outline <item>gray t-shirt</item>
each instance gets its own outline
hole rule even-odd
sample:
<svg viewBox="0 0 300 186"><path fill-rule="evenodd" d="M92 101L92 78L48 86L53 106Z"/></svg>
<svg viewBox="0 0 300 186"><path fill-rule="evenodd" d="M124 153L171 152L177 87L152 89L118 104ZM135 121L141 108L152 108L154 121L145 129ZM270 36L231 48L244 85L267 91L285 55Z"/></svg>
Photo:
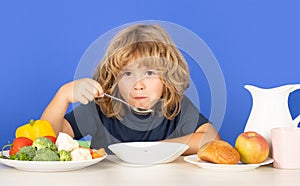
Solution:
<svg viewBox="0 0 300 186"><path fill-rule="evenodd" d="M87 135L91 135L91 147L95 149L104 148L109 153L111 152L107 147L108 145L121 142L146 141L156 141L173 138L184 136L193 133L203 124L209 122L198 110L187 97L184 97L182 101L182 108L180 113L173 120L169 120L164 117L158 115L157 113L145 115L138 115L132 112L128 109L123 120L119 120L116 118L108 118L102 113L99 106L93 102L86 105L80 105L69 113L65 115L65 118L71 125L75 135L75 139L79 139Z"/></svg>

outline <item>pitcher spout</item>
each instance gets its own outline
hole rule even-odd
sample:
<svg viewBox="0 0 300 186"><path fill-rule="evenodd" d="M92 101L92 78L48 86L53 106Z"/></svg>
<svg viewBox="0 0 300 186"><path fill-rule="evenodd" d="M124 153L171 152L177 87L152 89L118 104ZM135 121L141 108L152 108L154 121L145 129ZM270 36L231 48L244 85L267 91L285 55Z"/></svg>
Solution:
<svg viewBox="0 0 300 186"><path fill-rule="evenodd" d="M248 90L250 92L252 92L256 90L262 89L262 88L252 85L244 85L244 88Z"/></svg>

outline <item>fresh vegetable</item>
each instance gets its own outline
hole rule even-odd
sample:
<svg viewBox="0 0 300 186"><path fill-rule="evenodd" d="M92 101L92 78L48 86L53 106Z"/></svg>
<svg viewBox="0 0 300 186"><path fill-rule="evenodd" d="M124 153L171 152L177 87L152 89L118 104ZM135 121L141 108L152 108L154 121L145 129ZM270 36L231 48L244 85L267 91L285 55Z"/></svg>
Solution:
<svg viewBox="0 0 300 186"><path fill-rule="evenodd" d="M106 155L105 150L102 148L98 150L93 150L90 148L84 148L80 147L77 141L72 138L72 137L65 133L59 133L58 138L57 136L56 144L51 141L48 136L38 137L33 141L25 137L19 137L15 139L13 145L9 144L4 146L2 149L2 153L0 154L0 158L12 159L12 160L35 161L68 161L85 160L89 160L93 158L98 158ZM4 149L11 146L11 153L9 157L4 156L3 153ZM61 148L63 149L59 149L58 146Z"/></svg>
<svg viewBox="0 0 300 186"><path fill-rule="evenodd" d="M102 157L106 155L105 149L103 148L101 148L96 151L92 151L92 153L91 154L93 159Z"/></svg>
<svg viewBox="0 0 300 186"><path fill-rule="evenodd" d="M30 146L25 146L21 148L18 153L14 156L10 156L10 160L11 159L17 160L30 161L35 157L36 153L36 149L34 147Z"/></svg>
<svg viewBox="0 0 300 186"><path fill-rule="evenodd" d="M3 151L4 153L4 151L7 147L11 147L11 144L7 144L9 145L4 145L2 148L0 155L0 158L5 159L9 159L9 156L4 155ZM14 156L16 155L11 155Z"/></svg>
<svg viewBox="0 0 300 186"><path fill-rule="evenodd" d="M15 134L16 138L21 137L26 137L34 141L36 138L44 136L51 136L56 137L56 135L52 126L48 121L44 120L30 120L30 122L29 123L19 127L16 131Z"/></svg>
<svg viewBox="0 0 300 186"><path fill-rule="evenodd" d="M62 132L61 131L58 135L56 142L56 144L58 151L63 150L69 151L70 152L75 149L79 148L79 143L70 136L67 134Z"/></svg>
<svg viewBox="0 0 300 186"><path fill-rule="evenodd" d="M0 158L5 159L9 159L9 157L5 156L1 153Z"/></svg>
<svg viewBox="0 0 300 186"><path fill-rule="evenodd" d="M15 155L16 155L21 148L25 146L31 146L33 142L31 139L24 137L17 137L19 138L15 138L12 145L11 146L10 151L9 149L9 154L10 156Z"/></svg>
<svg viewBox="0 0 300 186"><path fill-rule="evenodd" d="M56 142L56 137L50 136L43 136L49 139L55 144Z"/></svg>
<svg viewBox="0 0 300 186"><path fill-rule="evenodd" d="M57 153L49 148L43 148L38 150L37 149L36 154L32 160L35 161L60 161L60 159Z"/></svg>
<svg viewBox="0 0 300 186"><path fill-rule="evenodd" d="M92 155L90 154L90 150L86 148L79 148L72 150L71 153L70 152L73 161L82 160L88 160L92 159Z"/></svg>
<svg viewBox="0 0 300 186"><path fill-rule="evenodd" d="M57 149L55 144L49 139L45 137L40 137L38 138L37 138L33 141L32 146L33 147L37 149L37 150L41 149L48 148L51 150L56 151Z"/></svg>
<svg viewBox="0 0 300 186"><path fill-rule="evenodd" d="M65 150L60 150L58 153L60 160L61 161L71 161L72 160L71 156L69 152Z"/></svg>

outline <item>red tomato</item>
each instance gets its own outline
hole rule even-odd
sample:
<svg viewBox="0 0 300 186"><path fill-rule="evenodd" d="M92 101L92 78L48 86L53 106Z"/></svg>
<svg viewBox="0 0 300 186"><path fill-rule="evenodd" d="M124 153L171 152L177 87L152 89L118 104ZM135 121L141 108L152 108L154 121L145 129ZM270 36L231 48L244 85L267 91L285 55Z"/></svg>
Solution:
<svg viewBox="0 0 300 186"><path fill-rule="evenodd" d="M9 151L9 155L15 155L21 148L25 146L29 146L32 145L33 141L31 139L24 137L17 137L19 138L15 138L13 143Z"/></svg>
<svg viewBox="0 0 300 186"><path fill-rule="evenodd" d="M43 136L49 139L55 144L56 140L56 138L52 136Z"/></svg>

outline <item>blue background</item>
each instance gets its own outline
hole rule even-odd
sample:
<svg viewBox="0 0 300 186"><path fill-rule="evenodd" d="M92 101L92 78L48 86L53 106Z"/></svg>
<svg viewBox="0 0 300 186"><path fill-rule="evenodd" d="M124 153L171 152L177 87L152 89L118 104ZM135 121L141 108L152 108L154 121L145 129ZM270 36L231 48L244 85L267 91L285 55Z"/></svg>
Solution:
<svg viewBox="0 0 300 186"><path fill-rule="evenodd" d="M227 92L227 104L225 116L220 131L221 137L233 144L235 139L243 130L250 112L252 102L250 93L242 87L246 84L252 84L262 87L273 87L285 84L300 83L299 71L300 67L299 45L300 41L300 26L299 22L300 14L300 2L296 0L279 1L271 0L208 0L204 1L190 0L182 1L164 0L90 1L67 1L61 0L43 1L33 0L21 1L1 1L0 6L0 41L1 67L0 74L1 84L0 101L1 105L0 110L0 146L12 141L14 137L14 132L17 127L26 123L31 119L38 119L47 105L61 85L73 79L76 68L84 52L99 36L112 29L126 23L143 20L160 20L175 23L187 28L199 36L211 49L218 61L224 76ZM292 117L297 116L300 112L300 91L295 91L290 96L289 101ZM201 102L201 109L205 115L209 115L211 103L205 100Z"/></svg>

